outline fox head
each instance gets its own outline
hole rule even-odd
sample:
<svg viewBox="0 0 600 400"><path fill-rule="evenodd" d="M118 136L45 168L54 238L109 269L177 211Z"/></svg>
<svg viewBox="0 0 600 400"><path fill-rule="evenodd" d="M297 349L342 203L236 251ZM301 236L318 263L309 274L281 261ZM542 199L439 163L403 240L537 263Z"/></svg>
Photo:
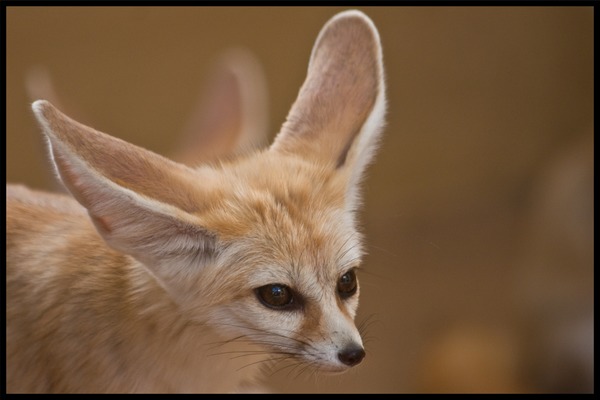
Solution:
<svg viewBox="0 0 600 400"><path fill-rule="evenodd" d="M340 372L359 363L365 354L360 335L354 323L360 288L357 275L362 253L361 236L357 230L355 214L360 204L359 185L366 168L373 158L385 113L385 91L381 49L378 32L369 18L357 11L347 11L334 16L322 29L313 48L306 78L284 124L270 147L225 162L189 167L90 128L70 119L45 100L34 101L33 109L48 139L51 156L61 180L75 198L86 208L98 232L110 247L132 257L145 267L179 306L186 317L210 325L232 338L240 338L265 347L276 354L285 354L327 371Z"/></svg>

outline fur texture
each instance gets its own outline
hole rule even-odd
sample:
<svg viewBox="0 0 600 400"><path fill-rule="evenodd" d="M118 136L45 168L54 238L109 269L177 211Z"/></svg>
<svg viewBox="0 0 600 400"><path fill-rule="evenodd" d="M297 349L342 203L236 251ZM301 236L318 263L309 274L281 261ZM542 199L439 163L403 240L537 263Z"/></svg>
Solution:
<svg viewBox="0 0 600 400"><path fill-rule="evenodd" d="M385 94L381 49L378 34L372 22L359 11L346 11L333 17L320 33L313 50L306 80L273 146L231 160L191 168L95 130L70 119L45 100L36 101L32 107L47 137L52 160L62 181L73 197L44 193L13 185L7 185L7 392L226 392L238 390L255 377L263 360L304 362L324 371L342 372L361 361L364 354L360 335L354 324L359 291L344 297L338 287L359 265L363 249L355 220L360 180L374 153L384 118ZM271 285L291 289L294 307L278 308L267 305L256 290Z"/></svg>

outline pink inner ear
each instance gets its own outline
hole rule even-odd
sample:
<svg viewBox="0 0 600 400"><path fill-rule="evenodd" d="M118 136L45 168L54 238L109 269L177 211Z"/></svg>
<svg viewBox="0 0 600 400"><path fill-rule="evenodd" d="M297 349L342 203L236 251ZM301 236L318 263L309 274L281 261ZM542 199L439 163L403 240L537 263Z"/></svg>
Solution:
<svg viewBox="0 0 600 400"><path fill-rule="evenodd" d="M112 232L111 224L109 222L109 217L98 217L91 215L91 218L94 223L100 232L104 235L111 234Z"/></svg>
<svg viewBox="0 0 600 400"><path fill-rule="evenodd" d="M86 177L77 173L74 166L70 163L65 155L61 153L57 145L52 144L54 160L64 183L76 199L87 208L91 219L102 232L104 234L108 234L112 232L109 217L95 215L92 210L95 208L92 203L99 200L98 196L94 196L92 189L89 185L93 185L93 182L87 182Z"/></svg>
<svg viewBox="0 0 600 400"><path fill-rule="evenodd" d="M54 139L50 139L52 150L53 158L62 180L62 181L67 188L81 204L87 207L89 201L86 197L85 179L76 173L74 166L69 162L67 157L63 153L60 148L60 145L54 143Z"/></svg>

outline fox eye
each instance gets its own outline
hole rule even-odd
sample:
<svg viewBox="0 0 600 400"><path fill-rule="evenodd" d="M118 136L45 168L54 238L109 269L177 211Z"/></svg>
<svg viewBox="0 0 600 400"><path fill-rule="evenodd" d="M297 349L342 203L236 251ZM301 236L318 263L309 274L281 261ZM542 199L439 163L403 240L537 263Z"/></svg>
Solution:
<svg viewBox="0 0 600 400"><path fill-rule="evenodd" d="M346 298L350 297L356 293L357 289L357 282L356 275L354 269L351 269L343 275L340 278L337 284L337 289L339 294L341 298Z"/></svg>
<svg viewBox="0 0 600 400"><path fill-rule="evenodd" d="M266 306L273 309L284 309L291 308L294 304L294 297L291 289L287 286L280 284L270 284L254 289L259 300Z"/></svg>

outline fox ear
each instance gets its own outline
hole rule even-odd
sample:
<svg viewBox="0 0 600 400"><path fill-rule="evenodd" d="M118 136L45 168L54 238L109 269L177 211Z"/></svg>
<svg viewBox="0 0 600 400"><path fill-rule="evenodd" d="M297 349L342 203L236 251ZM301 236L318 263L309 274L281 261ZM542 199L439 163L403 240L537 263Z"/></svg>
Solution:
<svg viewBox="0 0 600 400"><path fill-rule="evenodd" d="M271 147L272 151L288 153L348 171L350 178L348 185L349 192L355 192L358 181L372 158L384 120L385 108L385 88L381 46L378 32L371 20L360 11L351 10L340 13L327 22L319 34L311 54L307 76L281 130Z"/></svg>
<svg viewBox="0 0 600 400"><path fill-rule="evenodd" d="M71 102L69 98L65 98L63 93L57 89L52 75L49 69L42 65L38 65L30 68L25 75L25 87L29 100L33 102L37 99L46 99L58 108L67 112L74 118L85 123L92 120L77 106L77 103ZM65 187L53 178L55 178L51 169L44 169L45 173L48 174L48 180L54 183L54 191L65 191ZM44 142L40 141L35 143L42 146ZM42 152L45 153L45 148Z"/></svg>
<svg viewBox="0 0 600 400"><path fill-rule="evenodd" d="M213 70L206 82L206 88L192 112L184 128L179 145L173 158L190 166L203 162L210 161L260 146L266 141L268 111L266 82L262 67L253 54L243 48L234 48L222 53L213 66Z"/></svg>
<svg viewBox="0 0 600 400"><path fill-rule="evenodd" d="M202 227L199 217L194 215L205 203L205 194L196 189L199 177L196 172L151 152L107 135L72 120L60 112L47 101L40 100L33 103L33 109L48 139L52 159L64 184L73 195L87 210L98 231L110 246L133 256L146 264L153 265L175 257L195 257L209 250L213 244L215 236ZM153 271L164 277L179 271Z"/></svg>

